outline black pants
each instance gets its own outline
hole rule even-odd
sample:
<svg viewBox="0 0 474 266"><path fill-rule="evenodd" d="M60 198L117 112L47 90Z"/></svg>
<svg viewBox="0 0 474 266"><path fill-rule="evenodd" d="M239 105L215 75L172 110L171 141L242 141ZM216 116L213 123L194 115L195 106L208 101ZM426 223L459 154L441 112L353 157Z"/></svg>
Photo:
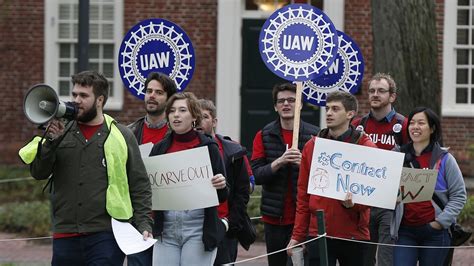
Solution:
<svg viewBox="0 0 474 266"><path fill-rule="evenodd" d="M265 238L267 253L270 253L282 249L286 248L291 238L292 233L293 225L275 225L264 223L264 230ZM269 266L290 266L292 265L290 256L288 258L286 251L283 251L267 257Z"/></svg>
<svg viewBox="0 0 474 266"><path fill-rule="evenodd" d="M228 264L236 261L238 249L238 240L234 238L228 238L226 235L224 238L219 244L217 248L217 253L214 265L217 265Z"/></svg>
<svg viewBox="0 0 474 266"><path fill-rule="evenodd" d="M358 266L363 265L364 259L364 255L367 249L367 245L359 243L352 242L340 240L328 239L327 237L328 266L335 266L337 260L340 266ZM308 254L309 260L309 266L320 266L319 244L322 239L318 239L318 240L310 242L306 244L306 250Z"/></svg>

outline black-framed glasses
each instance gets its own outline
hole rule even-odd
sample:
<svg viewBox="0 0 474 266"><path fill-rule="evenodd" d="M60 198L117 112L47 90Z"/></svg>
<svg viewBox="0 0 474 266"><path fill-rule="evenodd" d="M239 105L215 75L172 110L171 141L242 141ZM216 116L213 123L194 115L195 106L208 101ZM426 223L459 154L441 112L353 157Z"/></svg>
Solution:
<svg viewBox="0 0 474 266"><path fill-rule="evenodd" d="M388 90L390 89L385 89L379 88L381 89L370 88L372 89L368 89L368 93L371 94L375 94L377 92L379 94L384 94L390 91Z"/></svg>
<svg viewBox="0 0 474 266"><path fill-rule="evenodd" d="M296 102L296 98L292 97L287 97L289 98L283 98L277 99L276 103L277 102L279 104L284 104L285 102L286 101L291 104Z"/></svg>

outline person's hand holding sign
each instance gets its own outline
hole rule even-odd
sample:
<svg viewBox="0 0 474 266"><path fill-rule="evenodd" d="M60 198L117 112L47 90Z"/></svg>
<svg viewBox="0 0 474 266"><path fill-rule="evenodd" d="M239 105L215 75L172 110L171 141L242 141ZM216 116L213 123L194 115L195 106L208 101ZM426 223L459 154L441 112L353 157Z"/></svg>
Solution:
<svg viewBox="0 0 474 266"><path fill-rule="evenodd" d="M302 155L300 151L296 148L290 148L285 151L281 157L272 162L271 166L272 170L272 172L275 172L282 167L290 163L294 164L299 166L300 164Z"/></svg>
<svg viewBox="0 0 474 266"><path fill-rule="evenodd" d="M346 208L351 208L355 205L354 204L352 200L352 193L348 192L347 192L345 199L341 204Z"/></svg>
<svg viewBox="0 0 474 266"><path fill-rule="evenodd" d="M213 187L217 189L222 189L226 187L226 178L221 174L217 174L216 176L215 174L211 180Z"/></svg>

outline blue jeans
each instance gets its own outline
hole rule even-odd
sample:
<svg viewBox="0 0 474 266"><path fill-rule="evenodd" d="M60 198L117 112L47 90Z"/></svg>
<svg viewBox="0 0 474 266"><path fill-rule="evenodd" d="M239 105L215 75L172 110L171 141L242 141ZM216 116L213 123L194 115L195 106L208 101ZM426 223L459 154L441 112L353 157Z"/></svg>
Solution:
<svg viewBox="0 0 474 266"><path fill-rule="evenodd" d="M180 211L164 211L164 225L162 237L155 243L153 257L153 265L172 265L176 266L181 265L213 265L217 252L217 248L210 252L204 250L204 244L202 239L203 233L204 209L196 209L198 210Z"/></svg>
<svg viewBox="0 0 474 266"><path fill-rule="evenodd" d="M426 246L450 246L450 237L447 229L439 230L432 228L429 223L424 225L412 227L413 226L401 226L398 233L399 238L396 244L401 245ZM394 265L413 266L417 265L418 260L420 266L435 266L437 265L442 266L449 249L445 248L441 249L433 248L421 248L399 247L394 247Z"/></svg>
<svg viewBox="0 0 474 266"><path fill-rule="evenodd" d="M118 246L112 232L100 232L76 237L53 239L53 249L52 266L56 265L60 266L65 265L71 266L80 265L112 265L123 266L125 255Z"/></svg>

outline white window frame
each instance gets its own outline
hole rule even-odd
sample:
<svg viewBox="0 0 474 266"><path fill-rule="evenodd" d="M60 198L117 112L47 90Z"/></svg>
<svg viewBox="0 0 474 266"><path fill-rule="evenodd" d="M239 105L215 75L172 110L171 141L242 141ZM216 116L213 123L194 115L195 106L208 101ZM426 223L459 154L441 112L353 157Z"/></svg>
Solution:
<svg viewBox="0 0 474 266"><path fill-rule="evenodd" d="M442 85L442 116L474 117L474 103L462 104L456 103L456 49L462 48L465 49L473 49L474 45L460 45L456 44L457 36L457 3L447 3L450 1L445 1L443 40L443 56ZM468 71L468 83L471 82L471 71ZM471 24L469 33L473 28ZM472 83L471 85L468 90L472 89ZM471 68L474 63L474 62L471 62ZM473 9L472 5L468 8ZM472 94L469 92L468 97ZM470 23L472 18L469 18Z"/></svg>
<svg viewBox="0 0 474 266"><path fill-rule="evenodd" d="M60 44L58 41L58 25L59 5L62 3L75 3L79 4L79 0L47 0L44 5L45 9L44 38L45 47L44 45L44 79L46 84L51 85L58 93L59 75L59 48ZM113 0L114 10L114 34L113 38L114 48L114 58L113 95L109 97L104 110L122 110L124 101L123 92L123 84L120 75L118 66L118 51L119 51L123 36L123 23L124 17L123 4L123 0ZM60 100L65 101L71 101L71 96L60 96Z"/></svg>

